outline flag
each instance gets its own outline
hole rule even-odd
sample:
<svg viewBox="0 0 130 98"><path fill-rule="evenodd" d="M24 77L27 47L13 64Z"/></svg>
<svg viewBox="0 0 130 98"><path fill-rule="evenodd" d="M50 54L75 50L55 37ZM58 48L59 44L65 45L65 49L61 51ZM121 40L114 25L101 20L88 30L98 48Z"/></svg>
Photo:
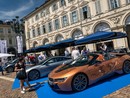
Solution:
<svg viewBox="0 0 130 98"><path fill-rule="evenodd" d="M17 43L18 53L23 53L23 41L22 36L17 36Z"/></svg>

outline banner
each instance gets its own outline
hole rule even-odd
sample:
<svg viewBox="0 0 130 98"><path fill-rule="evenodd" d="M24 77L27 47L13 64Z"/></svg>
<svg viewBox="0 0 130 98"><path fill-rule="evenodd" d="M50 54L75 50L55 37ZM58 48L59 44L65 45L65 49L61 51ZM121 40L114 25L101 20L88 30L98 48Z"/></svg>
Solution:
<svg viewBox="0 0 130 98"><path fill-rule="evenodd" d="M22 36L17 36L17 41L18 53L23 53L23 43Z"/></svg>
<svg viewBox="0 0 130 98"><path fill-rule="evenodd" d="M0 40L0 45L1 49L0 47L0 53L7 53L7 41L5 40Z"/></svg>

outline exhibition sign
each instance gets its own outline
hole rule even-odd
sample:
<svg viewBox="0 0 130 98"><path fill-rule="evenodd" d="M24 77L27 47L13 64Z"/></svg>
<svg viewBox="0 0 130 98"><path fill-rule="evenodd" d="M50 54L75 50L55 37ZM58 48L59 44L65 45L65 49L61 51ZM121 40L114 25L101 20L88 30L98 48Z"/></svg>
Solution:
<svg viewBox="0 0 130 98"><path fill-rule="evenodd" d="M5 40L0 40L0 53L7 53L7 41Z"/></svg>

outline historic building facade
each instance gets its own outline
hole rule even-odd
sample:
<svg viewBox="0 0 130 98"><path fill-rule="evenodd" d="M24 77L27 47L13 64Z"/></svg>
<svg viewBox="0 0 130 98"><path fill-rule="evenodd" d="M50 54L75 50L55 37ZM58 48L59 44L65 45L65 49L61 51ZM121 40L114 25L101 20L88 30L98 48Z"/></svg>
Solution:
<svg viewBox="0 0 130 98"><path fill-rule="evenodd" d="M32 12L26 16L24 17L25 21L26 44L27 48L27 49L38 46L56 42L70 38L77 39L83 38L85 36L93 33L97 31L115 31L124 32L124 28L123 30L124 25L129 24L130 22L130 10L129 12L130 6L130 0L46 0L46 2ZM112 48L116 49L122 47L128 47L126 38L121 38L123 39L116 39L108 41L108 45ZM96 51L98 48L98 42L94 44L90 44L86 45L90 50L91 51Z"/></svg>
<svg viewBox="0 0 130 98"><path fill-rule="evenodd" d="M13 54L17 53L17 42L16 37L19 35L13 31L11 26L10 22L6 22L0 21L0 40L6 40L7 46L7 52L9 53L13 53ZM25 42L24 39L25 41L24 37L25 38L24 34L22 34L23 38L23 44L25 47Z"/></svg>

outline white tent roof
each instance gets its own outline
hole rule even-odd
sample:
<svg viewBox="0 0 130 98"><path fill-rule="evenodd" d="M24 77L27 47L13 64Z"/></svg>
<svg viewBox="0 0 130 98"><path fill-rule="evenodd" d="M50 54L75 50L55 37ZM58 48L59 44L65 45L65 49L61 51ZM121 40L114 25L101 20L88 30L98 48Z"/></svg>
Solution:
<svg viewBox="0 0 130 98"><path fill-rule="evenodd" d="M10 54L4 53L0 53L0 58L5 57L16 56L14 54Z"/></svg>

